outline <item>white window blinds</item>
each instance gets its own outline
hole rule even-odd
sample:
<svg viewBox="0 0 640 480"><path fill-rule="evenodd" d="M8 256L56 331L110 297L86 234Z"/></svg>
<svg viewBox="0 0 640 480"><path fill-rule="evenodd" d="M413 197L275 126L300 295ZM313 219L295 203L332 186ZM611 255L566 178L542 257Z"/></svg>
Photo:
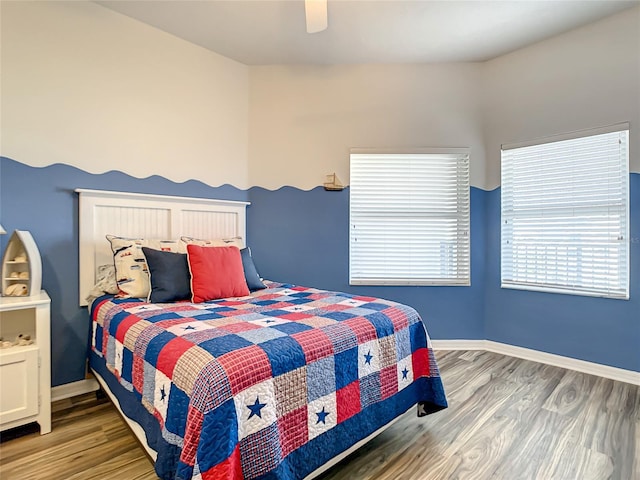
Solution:
<svg viewBox="0 0 640 480"><path fill-rule="evenodd" d="M426 153L352 153L350 179L350 285L470 285L469 193L469 162L467 148Z"/></svg>
<svg viewBox="0 0 640 480"><path fill-rule="evenodd" d="M501 274L503 287L621 298L628 298L629 254L628 220L628 124L584 136L513 148L502 147L502 183Z"/></svg>

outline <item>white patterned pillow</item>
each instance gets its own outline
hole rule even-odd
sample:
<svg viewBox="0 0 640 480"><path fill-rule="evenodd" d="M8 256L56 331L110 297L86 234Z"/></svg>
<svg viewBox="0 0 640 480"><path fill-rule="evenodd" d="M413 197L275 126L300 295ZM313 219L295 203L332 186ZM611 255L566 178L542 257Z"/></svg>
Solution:
<svg viewBox="0 0 640 480"><path fill-rule="evenodd" d="M207 247L235 246L241 249L245 247L244 242L242 237L237 237L213 239L201 239L185 236L180 237L180 244L179 248L181 253L186 253L186 245L191 244Z"/></svg>
<svg viewBox="0 0 640 480"><path fill-rule="evenodd" d="M118 287L116 281L115 266L112 264L99 265L97 269L96 279L96 283L93 288L95 291L104 293L113 294L118 294Z"/></svg>
<svg viewBox="0 0 640 480"><path fill-rule="evenodd" d="M150 286L148 269L145 257L141 247L147 247L163 251L177 252L179 248L179 242L172 240L135 239L120 237L112 235L107 235L106 238L110 242L112 251L114 255L114 263L116 275L116 280L119 291L120 297L146 298L149 294Z"/></svg>
<svg viewBox="0 0 640 480"><path fill-rule="evenodd" d="M96 283L86 298L86 299L89 304L96 298L105 294L117 294L119 291L116 281L115 269L114 264L98 265L96 277Z"/></svg>

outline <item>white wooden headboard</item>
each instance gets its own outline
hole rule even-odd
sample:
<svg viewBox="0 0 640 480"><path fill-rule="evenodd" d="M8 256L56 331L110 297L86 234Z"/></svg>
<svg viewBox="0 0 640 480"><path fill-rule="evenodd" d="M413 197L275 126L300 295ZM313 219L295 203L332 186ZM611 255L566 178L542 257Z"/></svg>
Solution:
<svg viewBox="0 0 640 480"><path fill-rule="evenodd" d="M81 189L75 189L79 196L79 299L81 306L87 305L86 298L96 281L96 272L99 265L113 263L113 256L110 245L104 236L111 234L126 237L156 239L178 239L183 236L207 239L239 237L246 241L246 208L249 202L118 192Z"/></svg>

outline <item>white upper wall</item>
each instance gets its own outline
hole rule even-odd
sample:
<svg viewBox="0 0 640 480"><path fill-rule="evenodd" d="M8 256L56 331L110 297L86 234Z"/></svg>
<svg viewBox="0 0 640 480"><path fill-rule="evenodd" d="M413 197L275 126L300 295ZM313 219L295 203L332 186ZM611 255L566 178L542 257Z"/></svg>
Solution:
<svg viewBox="0 0 640 480"><path fill-rule="evenodd" d="M139 177L157 174L175 181L197 179L214 186L228 183L243 188L248 187L248 67L239 63L90 2L1 2L1 154L32 166L42 166L58 163L69 164L94 173L117 170Z"/></svg>
<svg viewBox="0 0 640 480"><path fill-rule="evenodd" d="M322 184L326 175L335 171L345 184L349 184L349 149L355 148L471 147L471 184L483 186L485 173L484 148L481 126L481 65L473 63L459 64L425 64L310 66L252 66L250 74L250 122L249 161L250 183L272 189L287 185L310 189Z"/></svg>
<svg viewBox="0 0 640 480"><path fill-rule="evenodd" d="M631 123L630 170L640 172L640 6L485 63L404 65L272 66L252 67L250 73L250 122L249 161L250 183L272 189L289 184L306 190L321 184L325 175L335 171L345 184L349 181L349 147L393 148L428 147L471 147L471 185L487 189L498 187L500 180L500 145L626 121Z"/></svg>
<svg viewBox="0 0 640 480"><path fill-rule="evenodd" d="M308 190L323 183L326 174L334 172L348 185L349 148L471 147L471 185L487 189L499 185L501 144L626 121L631 123L631 171L640 171L640 6L486 63L249 67L179 39L147 25L90 2L1 2L1 103L0 154L37 167L63 162L94 173L116 169L140 177L157 174L176 181L197 179L214 186L227 183L243 188L255 185L273 189L287 184Z"/></svg>
<svg viewBox="0 0 640 480"><path fill-rule="evenodd" d="M546 136L630 121L630 171L640 172L640 6L501 57L483 64L484 84L484 137L487 148L487 188L494 188L500 184L500 145L530 140Z"/></svg>

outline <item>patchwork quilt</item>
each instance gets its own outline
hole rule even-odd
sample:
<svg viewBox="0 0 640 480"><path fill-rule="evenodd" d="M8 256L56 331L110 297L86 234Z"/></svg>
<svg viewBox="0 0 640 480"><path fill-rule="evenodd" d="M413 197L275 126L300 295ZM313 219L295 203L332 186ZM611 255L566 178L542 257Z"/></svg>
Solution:
<svg viewBox="0 0 640 480"><path fill-rule="evenodd" d="M268 283L268 288L247 296L198 304L184 303L152 304L133 298L102 297L93 302L91 366L106 380L124 412L144 427L149 445L157 451L156 471L162 479L270 479L299 480L416 404L419 417L448 406L426 330L417 312L410 307L386 300L284 284Z"/></svg>

